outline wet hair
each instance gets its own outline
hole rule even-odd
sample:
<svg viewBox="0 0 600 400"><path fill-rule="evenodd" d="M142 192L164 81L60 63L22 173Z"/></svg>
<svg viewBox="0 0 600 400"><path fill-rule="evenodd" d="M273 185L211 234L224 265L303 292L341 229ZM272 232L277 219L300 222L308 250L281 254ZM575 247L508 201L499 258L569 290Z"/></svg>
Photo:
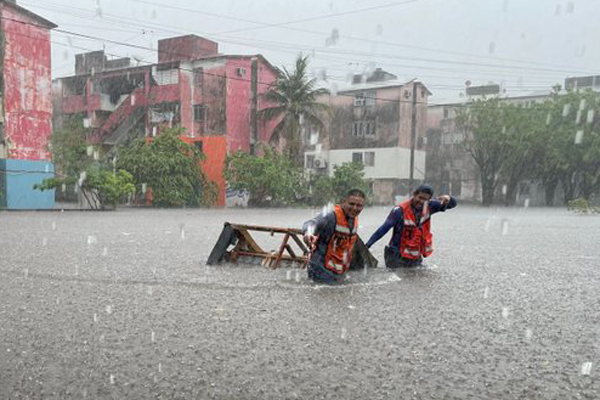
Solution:
<svg viewBox="0 0 600 400"><path fill-rule="evenodd" d="M420 193L428 194L431 196L433 196L434 192L433 188L429 185L425 184L423 184L419 186L414 190L413 194L416 195Z"/></svg>
<svg viewBox="0 0 600 400"><path fill-rule="evenodd" d="M364 199L366 199L366 195L365 194L362 190L358 189L354 188L356 189L352 189L347 192L346 198L348 198L352 196L360 197Z"/></svg>

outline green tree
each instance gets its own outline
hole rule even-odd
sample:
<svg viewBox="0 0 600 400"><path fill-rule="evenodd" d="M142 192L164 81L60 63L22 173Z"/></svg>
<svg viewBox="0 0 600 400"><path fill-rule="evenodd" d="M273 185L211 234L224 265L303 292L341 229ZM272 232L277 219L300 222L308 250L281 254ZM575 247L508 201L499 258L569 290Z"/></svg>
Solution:
<svg viewBox="0 0 600 400"><path fill-rule="evenodd" d="M55 189L63 185L68 186L75 186L84 199L92 209L103 209L107 207L114 207L128 195L133 193L135 188L132 182L132 176L125 171L114 171L112 167L99 157L100 151L86 142L86 135L88 131L83 125L83 117L79 115L65 119L62 128L54 132L50 140L49 147L55 164L57 168L56 178L45 179L41 184L37 184L33 187L41 191Z"/></svg>
<svg viewBox="0 0 600 400"><path fill-rule="evenodd" d="M265 146L263 156L255 156L239 151L227 157L224 175L230 187L236 190L246 190L250 193L249 204L253 206L261 207L269 205L287 205L295 203L304 194L306 185L302 169L294 165L289 158Z"/></svg>
<svg viewBox="0 0 600 400"><path fill-rule="evenodd" d="M181 140L179 136L184 133L184 128L171 128L164 131L151 141L141 138L136 139L130 147L119 149L118 167L127 171L132 174L138 187L145 185L152 189L153 205L162 207L177 206L189 206L212 205L216 199L216 185L207 179L200 166L203 156L197 148Z"/></svg>
<svg viewBox="0 0 600 400"><path fill-rule="evenodd" d="M489 99L480 99L470 102L468 106L458 111L456 120L457 126L463 131L465 138L463 145L465 149L473 158L479 170L482 190L482 203L485 207L493 204L495 192L499 182L499 176L503 161L507 155L508 147L508 135L506 135L506 120L510 118L506 115L511 111L498 97Z"/></svg>
<svg viewBox="0 0 600 400"><path fill-rule="evenodd" d="M349 162L334 166L334 173L331 177L321 174L315 176L312 181L312 194L310 203L313 205L323 205L331 202L335 203L343 199L349 190L354 189L361 189L365 194L369 195L369 187L368 183L364 178L364 165L360 163Z"/></svg>
<svg viewBox="0 0 600 400"><path fill-rule="evenodd" d="M307 78L308 56L299 55L296 61L294 71L288 71L285 67L280 71L276 80L270 88L262 97L270 105L259 111L259 117L264 120L278 120L270 139L270 143L279 143L283 138L285 142L285 152L296 165L302 165L301 142L301 128L303 123L324 132L325 127L320 115L324 113L331 114L331 109L328 105L317 102L318 96L330 93L325 89L315 89L316 80Z"/></svg>

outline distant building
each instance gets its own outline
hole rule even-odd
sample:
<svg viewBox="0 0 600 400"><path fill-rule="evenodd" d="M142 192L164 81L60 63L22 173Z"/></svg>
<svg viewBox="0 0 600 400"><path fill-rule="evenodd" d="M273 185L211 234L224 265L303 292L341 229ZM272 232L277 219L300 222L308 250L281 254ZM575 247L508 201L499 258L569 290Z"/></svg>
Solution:
<svg viewBox="0 0 600 400"><path fill-rule="evenodd" d="M54 192L42 192L33 190L33 184L53 175L53 168L47 146L52 130L52 97L50 32L56 25L11 1L0 0L0 190L0 208L51 208L54 204Z"/></svg>
<svg viewBox="0 0 600 400"><path fill-rule="evenodd" d="M275 122L264 123L257 119L257 110L261 108L263 101L260 96L276 78L276 69L261 55L223 55L218 53L218 43L195 35L187 35L158 41L158 64L135 65L127 58L109 60L102 50L76 55L75 75L54 80L55 119L58 124L65 116L81 114L92 131L89 141L103 146L107 152L114 151L114 147L128 144L133 138L143 136L152 137L159 134L162 128L178 125L186 129L187 141L196 143L206 156L203 168L209 179L217 183L219 190L218 205L225 205L226 185L222 174L226 154L239 149L254 152L258 143L268 141Z"/></svg>
<svg viewBox="0 0 600 400"><path fill-rule="evenodd" d="M416 93L416 131L414 160L414 186L425 178L425 153L424 142L427 120L427 98L432 93L419 81L399 82L394 75L378 69L369 77L355 76L354 83L349 87L322 99L323 102L333 106L333 118L326 118L327 132L316 132L307 127L305 134L305 168L315 173L327 173L332 175L335 166L347 162L359 162L364 165L365 177L370 181L374 202L380 204L389 204L401 196L406 196L409 192L411 134L413 101L413 92Z"/></svg>

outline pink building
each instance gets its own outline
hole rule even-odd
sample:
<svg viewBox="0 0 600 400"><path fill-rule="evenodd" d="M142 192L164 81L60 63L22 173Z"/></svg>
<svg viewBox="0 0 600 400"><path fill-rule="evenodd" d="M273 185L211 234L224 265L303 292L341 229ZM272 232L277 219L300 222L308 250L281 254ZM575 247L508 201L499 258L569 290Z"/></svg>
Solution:
<svg viewBox="0 0 600 400"><path fill-rule="evenodd" d="M47 143L52 131L52 91L50 30L57 26L53 23L19 6L15 2L0 0L0 60L2 73L0 79L0 158L26 160L50 160L50 155L47 150Z"/></svg>
<svg viewBox="0 0 600 400"><path fill-rule="evenodd" d="M226 185L222 175L224 159L227 153L239 150L254 152L258 143L268 141L273 128L274 123L261 123L257 118L257 112L262 106L260 96L276 78L276 70L262 55L223 55L218 53L218 43L193 35L188 35L158 41L158 64L133 66L128 58L108 60L103 51L76 55L76 75L56 80L54 88L55 116L58 121L66 115L82 114L93 133L89 141L105 146L107 150L126 144L135 137L158 135L162 127L178 125L185 128L188 139L196 143L206 155L204 169L210 179L219 185L219 205L224 205Z"/></svg>

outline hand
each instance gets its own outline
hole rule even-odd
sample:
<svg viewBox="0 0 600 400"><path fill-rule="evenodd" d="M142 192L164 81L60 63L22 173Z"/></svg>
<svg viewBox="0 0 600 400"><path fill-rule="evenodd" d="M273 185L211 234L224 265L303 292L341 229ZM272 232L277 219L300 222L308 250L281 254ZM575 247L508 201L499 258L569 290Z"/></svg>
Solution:
<svg viewBox="0 0 600 400"><path fill-rule="evenodd" d="M315 249L317 243L318 237L317 235L309 234L305 234L303 238L304 241L308 246L311 251Z"/></svg>
<svg viewBox="0 0 600 400"><path fill-rule="evenodd" d="M444 206L448 205L451 199L452 198L448 195L443 195L441 196L437 199L441 202L442 206Z"/></svg>

